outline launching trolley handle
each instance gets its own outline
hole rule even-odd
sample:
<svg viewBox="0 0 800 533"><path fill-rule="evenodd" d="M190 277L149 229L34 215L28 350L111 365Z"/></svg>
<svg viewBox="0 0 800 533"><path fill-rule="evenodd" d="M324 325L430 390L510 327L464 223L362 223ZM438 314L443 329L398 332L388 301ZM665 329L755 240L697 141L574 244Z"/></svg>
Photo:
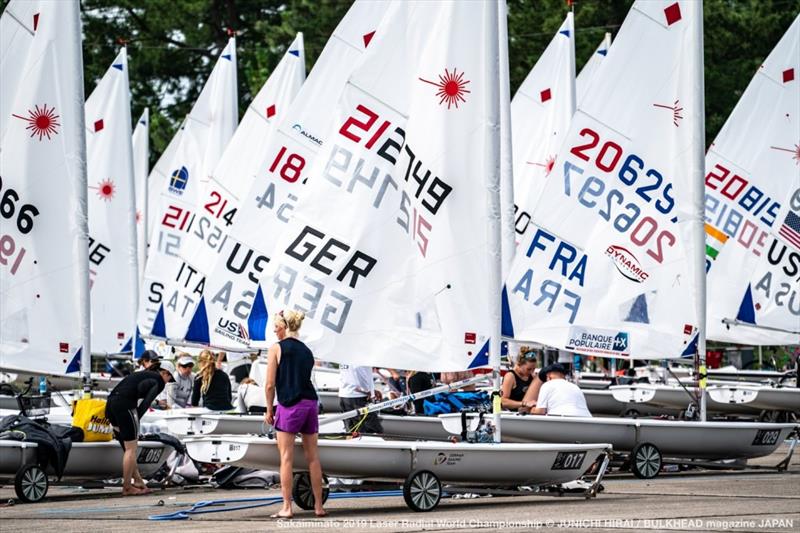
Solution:
<svg viewBox="0 0 800 533"><path fill-rule="evenodd" d="M485 374L475 377L430 389L374 404L361 408L330 416L325 418L325 423L335 421L343 420L359 416L363 416L375 412L405 404L406 402L426 398L442 392L454 391L463 387L485 381L491 377L491 374Z"/></svg>
<svg viewBox="0 0 800 533"><path fill-rule="evenodd" d="M603 454L603 458L595 478L591 485L584 494L587 499L596 497L610 462L612 452L607 450Z"/></svg>

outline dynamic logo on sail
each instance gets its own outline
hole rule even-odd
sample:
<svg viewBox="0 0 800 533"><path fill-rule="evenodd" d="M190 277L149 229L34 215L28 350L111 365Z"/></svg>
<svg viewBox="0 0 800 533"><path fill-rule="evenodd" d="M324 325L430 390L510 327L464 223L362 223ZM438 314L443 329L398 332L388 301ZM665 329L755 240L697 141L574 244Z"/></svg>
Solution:
<svg viewBox="0 0 800 533"><path fill-rule="evenodd" d="M307 138L311 141L320 146L323 144L322 141L313 135L305 131L300 124L294 124L292 128L298 132L301 135Z"/></svg>
<svg viewBox="0 0 800 533"><path fill-rule="evenodd" d="M636 257L628 250L622 246L614 245L610 245L605 252L607 256L611 257L616 268L622 276L634 282L641 283L648 279L649 275L642 267Z"/></svg>
<svg viewBox="0 0 800 533"><path fill-rule="evenodd" d="M454 105L457 109L460 102L467 102L463 95L472 92L465 87L471 80L464 80L464 73L459 74L455 68L451 74L446 67L444 75L439 74L439 82L430 81L422 78L418 80L435 86L439 89L435 96L440 97L439 105L446 103L449 110Z"/></svg>
<svg viewBox="0 0 800 533"><path fill-rule="evenodd" d="M174 171L170 178L169 188L170 192L178 195L182 195L188 183L189 177L189 173L186 167L182 166L181 168Z"/></svg>
<svg viewBox="0 0 800 533"><path fill-rule="evenodd" d="M28 110L28 116L26 117L14 114L12 116L28 122L26 129L31 131L30 137L38 136L40 142L45 135L49 141L52 135L58 134L59 121L59 115L55 114L55 107L48 108L46 103L40 108L37 104L33 110Z"/></svg>
<svg viewBox="0 0 800 533"><path fill-rule="evenodd" d="M218 325L215 329L215 332L233 341L246 345L249 343L249 335L246 328L243 325L233 321L230 321L224 318L219 318Z"/></svg>

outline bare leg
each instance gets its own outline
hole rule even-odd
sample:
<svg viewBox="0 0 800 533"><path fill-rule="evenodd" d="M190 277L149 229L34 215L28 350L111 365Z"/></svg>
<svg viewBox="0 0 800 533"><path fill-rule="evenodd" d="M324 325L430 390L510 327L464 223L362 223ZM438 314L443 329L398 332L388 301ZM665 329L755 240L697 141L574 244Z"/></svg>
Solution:
<svg viewBox="0 0 800 533"><path fill-rule="evenodd" d="M318 451L318 434L302 434L304 454L308 465L309 471L315 503L315 514L320 517L328 515L323 507L322 488L322 471Z"/></svg>
<svg viewBox="0 0 800 533"><path fill-rule="evenodd" d="M144 494L143 490L131 482L138 473L136 460L138 444L137 440L124 442L125 449L123 457L122 471L123 483L123 495L135 495Z"/></svg>
<svg viewBox="0 0 800 533"><path fill-rule="evenodd" d="M281 510L273 516L280 517L289 518L293 516L292 505L293 455L295 435L291 433L276 431L277 437L277 442L281 459L280 473L281 491L283 502Z"/></svg>

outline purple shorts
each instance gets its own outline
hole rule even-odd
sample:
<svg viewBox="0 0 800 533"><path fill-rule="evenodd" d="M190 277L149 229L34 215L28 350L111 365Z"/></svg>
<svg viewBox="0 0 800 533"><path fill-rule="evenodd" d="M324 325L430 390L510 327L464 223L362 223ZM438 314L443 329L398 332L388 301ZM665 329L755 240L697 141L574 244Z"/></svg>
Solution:
<svg viewBox="0 0 800 533"><path fill-rule="evenodd" d="M318 407L318 400L303 399L291 407L285 407L279 404L277 405L274 426L276 430L289 433L315 434L319 432Z"/></svg>

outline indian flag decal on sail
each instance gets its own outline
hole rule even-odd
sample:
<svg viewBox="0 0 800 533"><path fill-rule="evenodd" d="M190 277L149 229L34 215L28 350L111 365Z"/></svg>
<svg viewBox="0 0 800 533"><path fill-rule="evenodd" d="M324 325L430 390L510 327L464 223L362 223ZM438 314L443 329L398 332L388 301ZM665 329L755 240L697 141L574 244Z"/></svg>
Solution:
<svg viewBox="0 0 800 533"><path fill-rule="evenodd" d="M715 260L723 246L727 241L729 237L719 230L706 222L705 226L706 238L706 256L711 261ZM707 263L707 269L711 264Z"/></svg>

